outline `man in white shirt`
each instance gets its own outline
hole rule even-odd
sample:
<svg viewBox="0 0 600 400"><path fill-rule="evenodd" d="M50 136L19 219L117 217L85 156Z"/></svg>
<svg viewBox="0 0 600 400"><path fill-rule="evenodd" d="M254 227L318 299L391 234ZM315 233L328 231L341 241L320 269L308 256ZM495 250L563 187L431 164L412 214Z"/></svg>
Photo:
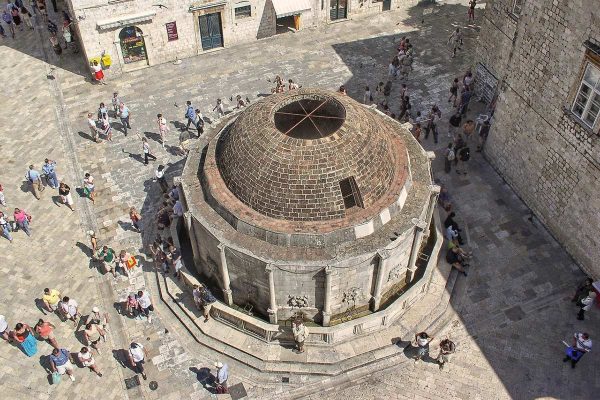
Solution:
<svg viewBox="0 0 600 400"><path fill-rule="evenodd" d="M147 351L144 346L136 342L132 342L128 352L129 358L131 365L136 373L140 373L145 381L147 377L145 373L143 365L145 361L145 357L147 356Z"/></svg>
<svg viewBox="0 0 600 400"><path fill-rule="evenodd" d="M417 363L425 356L429 353L429 344L433 339L433 337L429 337L426 332L422 332L415 335L415 339L418 347L418 351L417 356L414 363Z"/></svg>
<svg viewBox="0 0 600 400"><path fill-rule="evenodd" d="M141 309L141 313L147 317L148 323L151 323L151 319L150 312L154 310L151 299L147 291L140 291L142 290L138 291L137 300L139 305Z"/></svg>
<svg viewBox="0 0 600 400"><path fill-rule="evenodd" d="M87 123L90 130L91 136L94 141L97 142L99 141L98 136L98 129L96 125L96 121L93 119L93 115L92 113L88 113Z"/></svg>

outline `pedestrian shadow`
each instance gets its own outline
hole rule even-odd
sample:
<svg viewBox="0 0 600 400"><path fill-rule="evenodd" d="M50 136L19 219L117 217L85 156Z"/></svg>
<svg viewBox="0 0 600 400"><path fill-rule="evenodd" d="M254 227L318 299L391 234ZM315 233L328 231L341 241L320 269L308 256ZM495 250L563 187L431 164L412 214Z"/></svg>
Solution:
<svg viewBox="0 0 600 400"><path fill-rule="evenodd" d="M52 385L53 384L52 377L53 370L52 372L51 367L49 356L45 355L40 355L39 358L38 362L39 364L44 370L47 374L48 385Z"/></svg>
<svg viewBox="0 0 600 400"><path fill-rule="evenodd" d="M267 97L272 94L270 93L259 93L258 92L257 97ZM228 112L224 113L227 114L227 113ZM229 112L231 112L230 110Z"/></svg>
<svg viewBox="0 0 600 400"><path fill-rule="evenodd" d="M43 315L48 315L49 312L48 311L45 307L45 305L42 298L37 298L35 299L34 300L35 304L39 311L42 312ZM51 312L51 314L54 314L54 312Z"/></svg>
<svg viewBox="0 0 600 400"><path fill-rule="evenodd" d="M143 132L144 136L151 140L152 140L160 144L162 143L161 139L160 134L153 132L152 132L147 131Z"/></svg>
<svg viewBox="0 0 600 400"><path fill-rule="evenodd" d="M75 330L74 335L78 341L80 343L84 346L88 346L87 341L85 337L85 333L83 329L80 330L78 329ZM83 315L81 319L80 317L80 321L83 320L85 321L83 317Z"/></svg>
<svg viewBox="0 0 600 400"><path fill-rule="evenodd" d="M186 128L186 124L182 123L178 121L170 121L170 122L174 127L175 129L182 130Z"/></svg>
<svg viewBox="0 0 600 400"><path fill-rule="evenodd" d="M31 184L27 181L22 181L20 188L22 192L26 193L31 192Z"/></svg>
<svg viewBox="0 0 600 400"><path fill-rule="evenodd" d="M79 187L75 189L80 198L85 198L89 197L85 194L84 188L80 187Z"/></svg>
<svg viewBox="0 0 600 400"><path fill-rule="evenodd" d="M91 135L87 133L80 131L79 130L78 134L81 138L94 142L96 142L95 141Z"/></svg>
<svg viewBox="0 0 600 400"><path fill-rule="evenodd" d="M54 195L56 196L52 196L52 200L54 204L58 207L62 207L61 206L63 203L59 200L61 199L59 195Z"/></svg>
<svg viewBox="0 0 600 400"><path fill-rule="evenodd" d="M170 154L176 156L185 156L186 154L182 152L180 147L175 145L171 145L165 144L165 150Z"/></svg>
<svg viewBox="0 0 600 400"><path fill-rule="evenodd" d="M144 164L144 159L141 155L136 153L132 153L128 152L123 149L122 148L122 152L128 155L128 157L132 158L132 159Z"/></svg>
<svg viewBox="0 0 600 400"><path fill-rule="evenodd" d="M133 226L134 225L130 222L119 221L121 220L117 221L119 226L125 231L132 231L137 232Z"/></svg>
<svg viewBox="0 0 600 400"><path fill-rule="evenodd" d="M116 301L112 303L115 310L116 310L118 314L124 316L128 316L127 313L126 309L123 303L123 302Z"/></svg>
<svg viewBox="0 0 600 400"><path fill-rule="evenodd" d="M127 351L123 349L113 349L112 352L113 357L122 368L127 368L126 358Z"/></svg>
<svg viewBox="0 0 600 400"><path fill-rule="evenodd" d="M126 134L125 129L125 125L124 125L120 122L114 121L116 122L112 122L112 127L117 130L125 134Z"/></svg>
<svg viewBox="0 0 600 400"><path fill-rule="evenodd" d="M215 395L216 391L214 387L216 382L216 377L212 374L210 369L205 367L199 368L193 367L189 367L189 371L196 375L196 378L199 383L201 383L204 388Z"/></svg>
<svg viewBox="0 0 600 400"><path fill-rule="evenodd" d="M93 255L92 249L90 247L83 243L78 241L76 244L76 248L77 247L85 254L89 257L92 257Z"/></svg>

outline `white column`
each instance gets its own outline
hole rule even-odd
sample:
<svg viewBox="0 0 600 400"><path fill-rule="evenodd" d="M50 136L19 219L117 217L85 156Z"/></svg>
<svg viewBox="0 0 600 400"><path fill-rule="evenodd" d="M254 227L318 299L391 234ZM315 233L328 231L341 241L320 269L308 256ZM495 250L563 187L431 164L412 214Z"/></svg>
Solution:
<svg viewBox="0 0 600 400"><path fill-rule="evenodd" d="M322 312L323 322L323 326L329 326L331 317L331 298L332 286L331 277L333 269L329 265L323 269L325 276L325 292L323 308Z"/></svg>
<svg viewBox="0 0 600 400"><path fill-rule="evenodd" d="M267 311L269 315L269 319L272 324L276 324L278 320L277 319L277 312L278 308L277 306L275 290L274 271L274 266L271 264L267 264L265 271L268 275L269 292L269 296L270 304L269 308Z"/></svg>
<svg viewBox="0 0 600 400"><path fill-rule="evenodd" d="M415 224L415 232L409 260L407 267L406 282L408 284L413 280L416 269L416 262L424 233L430 225L434 209L435 208L440 189L439 185L429 185L430 194L430 197L426 216L426 220L422 220L415 217L412 222Z"/></svg>
<svg viewBox="0 0 600 400"><path fill-rule="evenodd" d="M390 255L389 251L382 249L377 252L379 257L379 261L376 275L375 276L375 285L374 292L372 296L371 310L374 312L379 310L381 302L383 285L383 281L385 276L387 272L387 266Z"/></svg>
<svg viewBox="0 0 600 400"><path fill-rule="evenodd" d="M230 281L227 263L225 252L226 246L222 243L217 246L220 252L220 270L222 282L222 288L224 295L225 301L230 307L233 303L232 296L232 292L230 288Z"/></svg>

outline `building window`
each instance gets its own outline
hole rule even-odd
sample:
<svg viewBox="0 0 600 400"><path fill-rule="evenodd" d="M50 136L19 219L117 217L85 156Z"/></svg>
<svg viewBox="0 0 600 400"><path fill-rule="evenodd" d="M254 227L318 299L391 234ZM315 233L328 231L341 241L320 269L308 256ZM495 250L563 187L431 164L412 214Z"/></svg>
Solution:
<svg viewBox="0 0 600 400"><path fill-rule="evenodd" d="M591 128L593 128L598 119L598 115L600 110L600 69L592 64L588 63L574 102L572 108L572 112L586 125Z"/></svg>
<svg viewBox="0 0 600 400"><path fill-rule="evenodd" d="M517 16L520 16L522 11L524 0L513 0L512 13Z"/></svg>
<svg viewBox="0 0 600 400"><path fill-rule="evenodd" d="M341 180L339 183L343 199L345 208L348 209L356 206L363 207L362 197L361 196L357 185L354 176Z"/></svg>
<svg viewBox="0 0 600 400"><path fill-rule="evenodd" d="M246 5L248 6L236 7L235 10L235 17L236 19L240 18L244 18L251 17L251 5Z"/></svg>

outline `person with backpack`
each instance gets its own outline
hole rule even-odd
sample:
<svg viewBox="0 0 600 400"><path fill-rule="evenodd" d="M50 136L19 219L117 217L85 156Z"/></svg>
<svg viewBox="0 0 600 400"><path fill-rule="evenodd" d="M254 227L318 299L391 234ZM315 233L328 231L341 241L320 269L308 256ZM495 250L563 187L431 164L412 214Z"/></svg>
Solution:
<svg viewBox="0 0 600 400"><path fill-rule="evenodd" d="M444 169L446 173L452 172L451 171L451 167L452 161L454 161L456 157L455 154L453 147L454 147L453 142L449 143L447 148L445 152L444 165Z"/></svg>
<svg viewBox="0 0 600 400"><path fill-rule="evenodd" d="M436 359L439 365L439 369L442 370L444 366L449 360L449 356L455 352L456 347L455 343L448 339L445 339L440 342L440 348L439 353Z"/></svg>
<svg viewBox="0 0 600 400"><path fill-rule="evenodd" d="M216 302L216 299L210 291L209 289L203 286L200 286L200 303L202 307L204 319L204 322L208 322L211 308L212 308L212 304Z"/></svg>
<svg viewBox="0 0 600 400"><path fill-rule="evenodd" d="M454 138L460 126L462 120L462 116L459 112L455 112L449 119L449 124L448 137L450 137Z"/></svg>
<svg viewBox="0 0 600 400"><path fill-rule="evenodd" d="M470 160L470 149L469 147L465 145L456 151L456 158L458 161L456 165L455 170L457 174L467 174L466 166L468 161Z"/></svg>

